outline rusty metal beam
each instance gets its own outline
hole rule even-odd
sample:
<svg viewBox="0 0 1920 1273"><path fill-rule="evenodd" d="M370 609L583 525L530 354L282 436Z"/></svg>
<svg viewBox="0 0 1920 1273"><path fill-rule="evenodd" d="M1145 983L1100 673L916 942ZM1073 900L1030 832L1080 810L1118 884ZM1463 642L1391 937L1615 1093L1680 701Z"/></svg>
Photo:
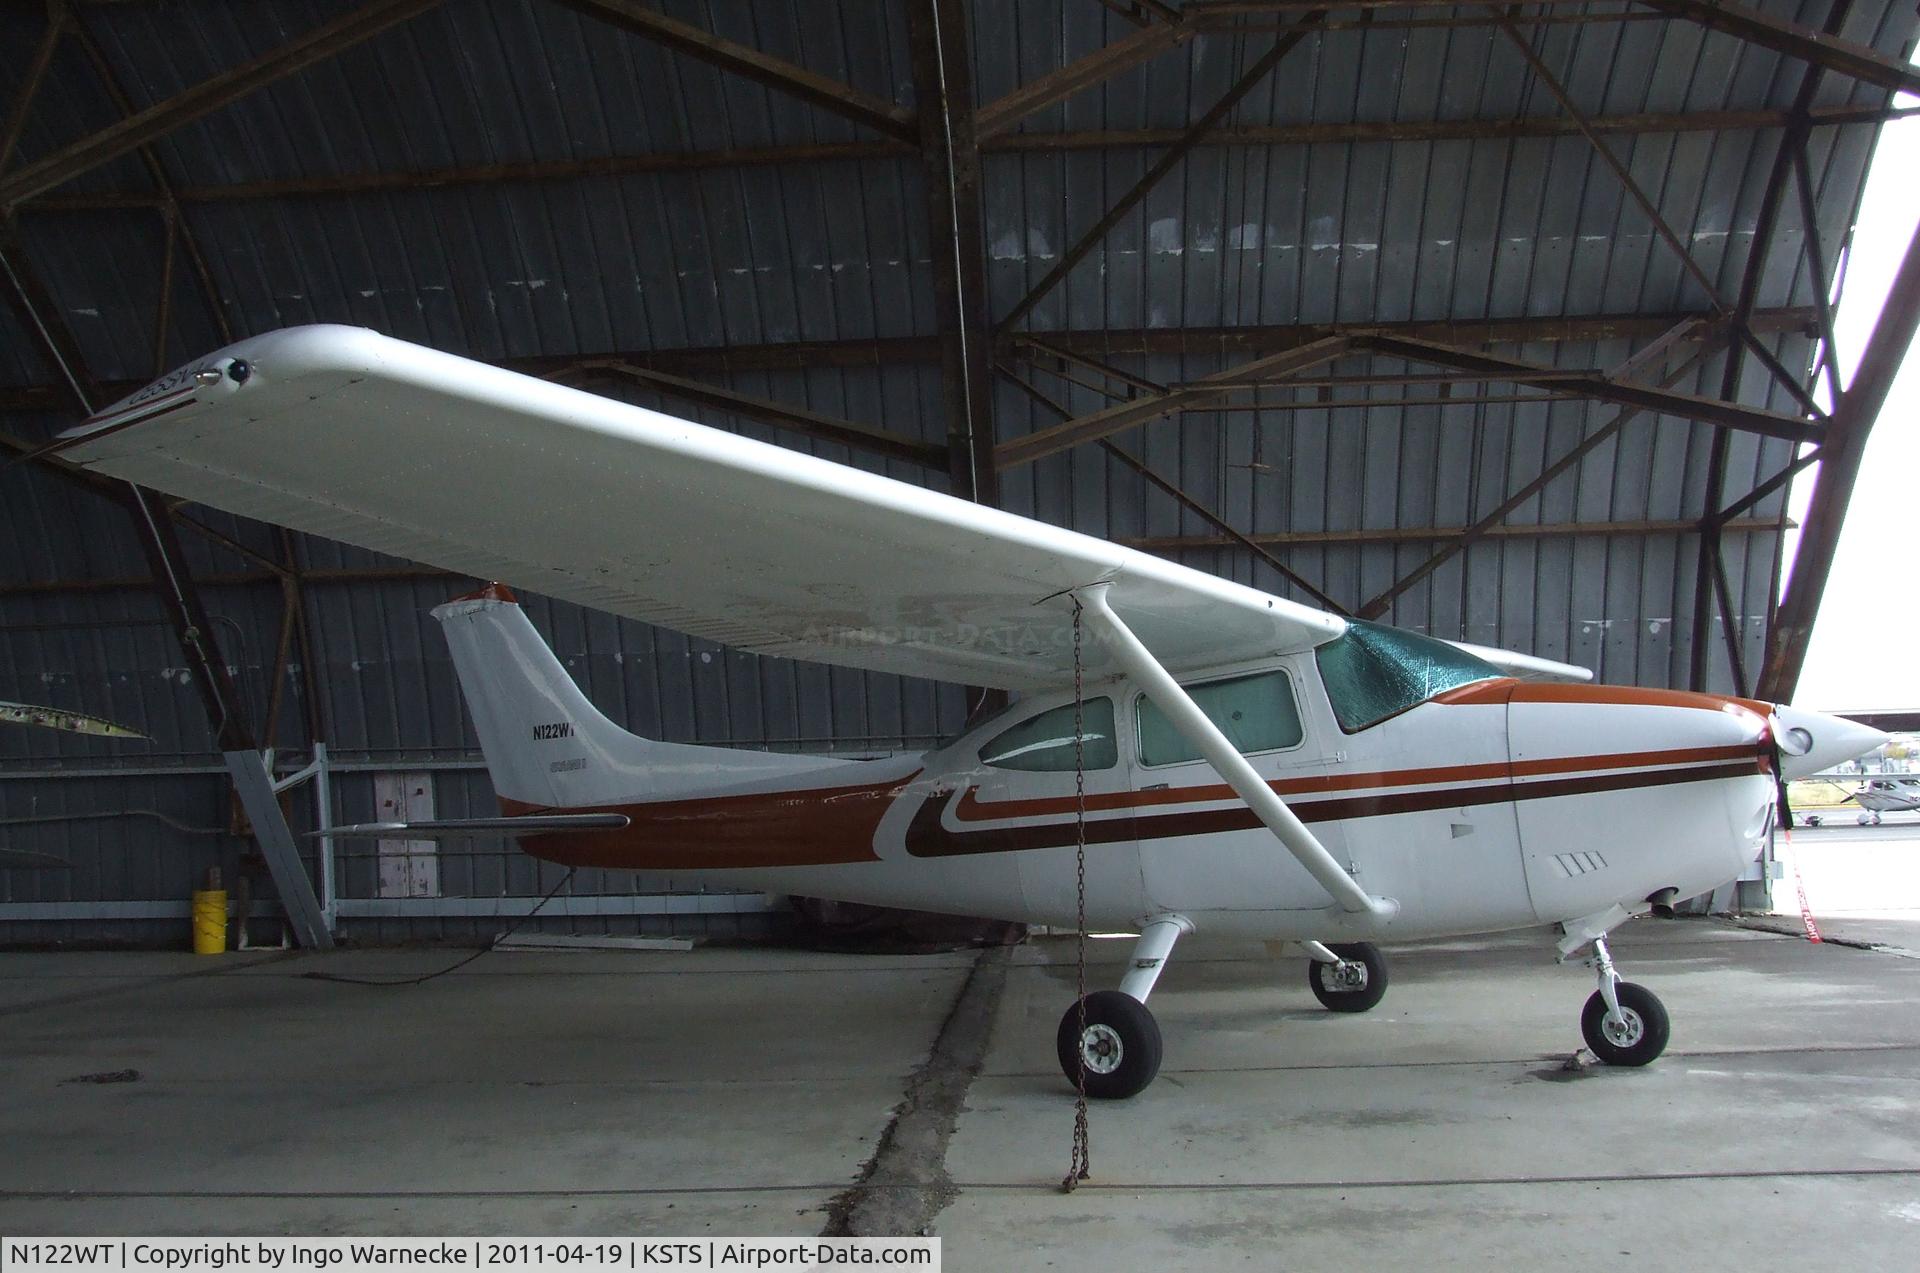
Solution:
<svg viewBox="0 0 1920 1273"><path fill-rule="evenodd" d="M1014 328L1077 267L1136 206L1174 169L1182 164L1197 142L1220 123L1312 30L1320 15L1317 11L1304 17L1295 28L1280 36L1186 132L1148 168L1147 172L1098 219L1074 244L1062 253L1057 263L995 325L1003 333Z"/></svg>
<svg viewBox="0 0 1920 1273"><path fill-rule="evenodd" d="M1359 546L1441 542L1465 536L1473 528L1465 526L1334 531L1254 532L1243 537L1260 548ZM1659 535L1690 536L1697 533L1697 522L1691 519L1496 525L1479 532L1478 539L1531 539L1565 537L1643 537ZM1158 553L1248 546L1239 533L1205 536L1138 536L1118 540L1128 546ZM1777 532L1783 528L1777 519L1748 519L1726 523L1725 530L1730 534Z"/></svg>
<svg viewBox="0 0 1920 1273"><path fill-rule="evenodd" d="M1153 23L1098 50L1047 73L978 108L975 132L984 140L1013 128L1020 120L1091 87L1123 71L1180 46L1200 33L1191 23Z"/></svg>
<svg viewBox="0 0 1920 1273"><path fill-rule="evenodd" d="M0 212L30 197L56 187L294 73L340 53L439 4L442 0L374 0L230 71L215 76L0 178Z"/></svg>
<svg viewBox="0 0 1920 1273"><path fill-rule="evenodd" d="M169 176L151 144L138 147L138 153L152 181L167 234L177 240L198 283L210 318L223 343L231 343L235 336L205 254L181 211ZM85 25L76 23L73 32L77 43L93 67L107 95L125 120L138 113L107 58Z"/></svg>
<svg viewBox="0 0 1920 1273"><path fill-rule="evenodd" d="M68 22L68 14L64 4L51 0L47 6L47 21L41 37L29 61L15 96L14 104L0 128L0 173L6 169L25 127L30 111Z"/></svg>
<svg viewBox="0 0 1920 1273"><path fill-rule="evenodd" d="M1920 92L1920 73L1905 62L1836 35L1777 18L1725 0L1637 0L1648 8L1721 32L1828 70L1892 91Z"/></svg>
<svg viewBox="0 0 1920 1273"><path fill-rule="evenodd" d="M958 0L913 0L909 7L909 29L933 269L935 316L941 346L942 392L951 493L991 506L999 502L994 452L993 390L986 264L986 242L966 6Z"/></svg>
<svg viewBox="0 0 1920 1273"><path fill-rule="evenodd" d="M1207 377L1185 387L1158 394L1147 394L1004 443L996 447L996 461L1003 471L1137 426L1182 409L1206 406L1225 397L1229 390L1210 388ZM1244 380L1261 375L1280 376L1329 362L1348 353L1354 342L1346 336L1329 336L1281 353L1269 355L1215 374L1218 379Z"/></svg>
<svg viewBox="0 0 1920 1273"><path fill-rule="evenodd" d="M1793 161L1804 241L1819 320L1823 353L1822 361L1829 388L1829 401L1837 403L1844 392L1843 379L1840 371L1831 297L1833 281L1819 228L1816 197L1813 189L1806 150L1806 136L1802 133L1793 152Z"/></svg>
<svg viewBox="0 0 1920 1273"><path fill-rule="evenodd" d="M152 575L153 588L185 655L217 746L222 753L252 833L268 865L300 945L330 949L333 939L260 753L210 619L183 558L175 528L154 493L131 483L121 483L128 497L136 535ZM91 379L83 363L66 364L67 351L76 348L56 309L40 307L44 291L22 259L0 256L9 301L25 311L24 325L42 341L45 357L61 365L81 416L90 415L99 400L85 390Z"/></svg>
<svg viewBox="0 0 1920 1273"><path fill-rule="evenodd" d="M1562 474L1578 463L1583 457L1614 437L1625 425L1645 412L1645 407L1630 405L1590 434L1462 533L1459 537L1445 544L1424 562L1363 605L1356 613L1363 619L1375 619L1384 614L1396 598L1440 568L1443 564L1504 522L1506 517L1532 499ZM1680 382L1710 355L1711 346L1699 349L1661 382L1664 389Z"/></svg>
<svg viewBox="0 0 1920 1273"><path fill-rule="evenodd" d="M1667 313L1358 324L1251 325L1227 327L1101 329L1037 333L1052 347L1105 358L1163 355L1258 356L1296 348L1330 336L1392 335L1456 346L1547 344L1653 339L1687 318L1700 318L1702 336L1715 333L1715 315ZM536 356L502 360L499 365L530 375L553 376L586 363L616 361L675 374L709 376L755 371L848 368L938 362L942 347L937 335L868 340L805 342ZM1754 330L1818 336L1817 310L1807 305L1756 311ZM57 410L66 403L57 384L0 387L0 411ZM101 385L104 397L115 399L143 387L143 381L117 381Z"/></svg>
<svg viewBox="0 0 1920 1273"><path fill-rule="evenodd" d="M1661 238L1720 313L1733 314L1740 339L1810 414L1823 414L1810 394L1757 337L1740 326L1741 318L1719 294L1713 281L1695 259L1690 250L1606 141L1591 128L1569 93L1511 21L1502 20L1501 29L1528 64L1535 77L1576 124L1591 147L1606 164Z"/></svg>
<svg viewBox="0 0 1920 1273"><path fill-rule="evenodd" d="M1347 616L1346 608L1322 591L1261 545L1239 531L1228 522L1171 481L1167 480L1142 461L1103 437L1096 444L1110 457L1216 529L1227 541L1249 550L1317 604L1336 614ZM997 370L1031 399L1062 419L1072 418L1070 412L1002 362Z"/></svg>
<svg viewBox="0 0 1920 1273"><path fill-rule="evenodd" d="M418 170L352 173L176 188L174 195L182 205L279 199L339 197L510 182L557 182L599 177L786 165L801 166L911 157L916 148L892 139L454 166ZM1581 134L1576 122L1563 116L1510 118L1304 123L1215 128L1195 148L1551 138ZM1602 136L1763 130L1788 127L1792 116L1782 109L1634 114L1590 118L1587 124ZM983 154L1164 147L1178 144L1187 128L1004 134L977 140ZM23 202L22 210L65 212L150 207L165 200L150 190L44 194ZM1845 104L1813 108L1810 120L1815 127L1870 126L1920 113L1920 108Z"/></svg>
<svg viewBox="0 0 1920 1273"><path fill-rule="evenodd" d="M1740 635L1736 613L1727 576L1721 538L1717 528L1712 538L1711 573L1713 594L1717 598L1723 637L1733 678L1735 693L1741 697L1748 697L1750 692L1744 657L1740 647Z"/></svg>
<svg viewBox="0 0 1920 1273"><path fill-rule="evenodd" d="M1724 429L1735 429L1802 442L1819 440L1822 425L1803 419L1713 399L1678 393L1602 376L1567 379L1559 376L1553 368L1398 336L1376 335L1357 338L1357 342L1381 353L1400 358L1462 368L1517 383L1545 383L1556 389L1607 402L1699 421ZM1543 373L1551 379L1540 380Z"/></svg>
<svg viewBox="0 0 1920 1273"><path fill-rule="evenodd" d="M1717 513L1723 497L1731 437L1723 432L1711 441L1695 576L1694 605L1689 652L1689 689L1706 690L1711 662L1709 631L1717 598L1725 637L1732 652L1738 640L1727 586ZM1794 157L1803 151L1807 132L1805 115L1820 87L1823 71L1816 65L1804 69L1794 101L1795 121L1779 140L1764 188L1732 321L1743 328L1754 306L1773 248L1780 210L1794 166ZM1720 397L1730 401L1738 397L1742 366L1742 346L1730 348L1723 370ZM1829 34L1842 30L1852 0L1836 0L1826 19ZM1735 652L1730 662L1737 683L1745 684L1745 662ZM1797 395L1804 404L1812 405L1812 397L1803 391ZM1778 380L1782 372L1775 361L1768 367ZM1831 326L1825 326L1822 337L1831 338ZM1760 348L1757 341L1748 341L1749 347Z"/></svg>
<svg viewBox="0 0 1920 1273"><path fill-rule="evenodd" d="M943 471L948 465L947 448L885 432L875 427L835 418L792 404L775 401L648 368L620 359L584 360L549 377L575 379L603 376L637 384L671 398L725 411L825 441Z"/></svg>
<svg viewBox="0 0 1920 1273"><path fill-rule="evenodd" d="M1713 520L1723 528L1786 485L1801 471L1820 460L1821 452L1819 448L1812 448L1803 453L1744 495L1715 514Z"/></svg>
<svg viewBox="0 0 1920 1273"><path fill-rule="evenodd" d="M1877 324L1864 349L1855 376L1830 417L1820 468L1784 594L1770 637L1768 654L1757 692L1771 701L1789 701L1797 686L1867 440L1888 397L1893 381L1920 326L1920 232L1918 228L1908 247Z"/></svg>
<svg viewBox="0 0 1920 1273"><path fill-rule="evenodd" d="M693 25L671 18L639 0L560 0L571 9L787 95L891 137L907 141L917 141L918 129L913 112L885 99Z"/></svg>

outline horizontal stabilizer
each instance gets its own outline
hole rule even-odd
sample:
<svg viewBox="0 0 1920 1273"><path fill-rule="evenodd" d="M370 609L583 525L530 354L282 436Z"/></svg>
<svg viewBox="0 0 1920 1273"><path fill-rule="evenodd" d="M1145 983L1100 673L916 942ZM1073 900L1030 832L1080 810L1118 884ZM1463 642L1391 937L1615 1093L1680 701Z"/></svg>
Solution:
<svg viewBox="0 0 1920 1273"><path fill-rule="evenodd" d="M621 814L557 814L553 815L508 816L462 819L424 820L415 822L391 821L348 825L310 833L314 838L352 838L423 839L450 838L464 835L502 833L513 835L571 831L617 830L628 826L631 818Z"/></svg>

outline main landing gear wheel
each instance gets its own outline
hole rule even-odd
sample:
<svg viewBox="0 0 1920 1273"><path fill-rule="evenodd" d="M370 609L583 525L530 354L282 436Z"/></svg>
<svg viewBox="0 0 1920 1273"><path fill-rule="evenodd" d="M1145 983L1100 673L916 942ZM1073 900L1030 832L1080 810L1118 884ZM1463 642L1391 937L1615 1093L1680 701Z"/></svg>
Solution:
<svg viewBox="0 0 1920 1273"><path fill-rule="evenodd" d="M1117 990L1100 990L1085 996L1085 1028L1082 1032L1079 1004L1069 1007L1057 1032L1057 1052L1062 1069L1070 1083L1077 1083L1081 1058L1085 1060L1085 1088L1087 1096L1100 1099L1125 1099L1138 1093L1152 1082L1160 1067L1162 1056L1162 1038L1157 1022L1144 1004Z"/></svg>
<svg viewBox="0 0 1920 1273"><path fill-rule="evenodd" d="M1340 959L1338 964L1330 964L1317 959L1310 962L1308 972L1310 988L1323 1006L1331 1011L1354 1013L1367 1011L1380 1002L1387 988L1388 976L1386 961L1374 943L1331 944L1328 949Z"/></svg>
<svg viewBox="0 0 1920 1273"><path fill-rule="evenodd" d="M1614 986L1620 1014L1614 1018L1602 990L1595 990L1585 1004L1581 1018L1582 1033L1590 1050L1604 1063L1620 1066L1644 1066L1662 1054L1670 1038L1670 1021L1664 1005L1651 991L1635 983L1619 982Z"/></svg>

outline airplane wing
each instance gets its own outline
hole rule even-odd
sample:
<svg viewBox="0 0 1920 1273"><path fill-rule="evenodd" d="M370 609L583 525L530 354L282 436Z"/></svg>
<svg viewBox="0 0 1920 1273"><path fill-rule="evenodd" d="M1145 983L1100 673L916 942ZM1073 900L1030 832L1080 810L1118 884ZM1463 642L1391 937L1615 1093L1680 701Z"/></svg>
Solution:
<svg viewBox="0 0 1920 1273"><path fill-rule="evenodd" d="M1593 681L1593 672L1589 669L1512 651L1462 642L1450 642L1458 648L1481 659L1513 677L1526 681L1583 683Z"/></svg>
<svg viewBox="0 0 1920 1273"><path fill-rule="evenodd" d="M1317 647L1345 631L1343 619L1140 551L817 458L355 328L321 324L267 333L190 363L64 434L66 457L80 465L247 516L580 603L754 652L1007 689L1047 689L1072 679L1069 589L1109 580L1109 605L1173 673ZM1585 678L1584 670L1503 651L1474 651L1516 675ZM1083 653L1094 675L1118 666L1092 642Z"/></svg>
<svg viewBox="0 0 1920 1273"><path fill-rule="evenodd" d="M1318 645L1345 630L1341 618L1122 546L683 420L346 326L305 326L251 338L174 372L69 433L68 460L243 515L599 608L750 651L1008 689L1055 688L1072 677L1071 626L1064 590L1111 579L1111 604L1172 669L1195 669ZM1088 648L1090 670L1107 667L1105 653Z"/></svg>

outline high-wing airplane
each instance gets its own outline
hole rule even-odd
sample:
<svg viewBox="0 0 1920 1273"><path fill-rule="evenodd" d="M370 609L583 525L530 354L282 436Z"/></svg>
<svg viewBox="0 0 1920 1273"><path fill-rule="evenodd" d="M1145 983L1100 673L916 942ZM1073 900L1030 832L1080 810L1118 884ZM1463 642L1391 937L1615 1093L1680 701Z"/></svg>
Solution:
<svg viewBox="0 0 1920 1273"><path fill-rule="evenodd" d="M1616 975L1605 934L1630 916L1731 880L1761 851L1773 827L1777 778L1808 774L1876 746L1884 736L1852 722L1749 699L1585 684L1585 669L1338 617L1108 542L809 456L352 328L315 325L255 337L185 366L69 433L68 459L240 514L568 599L751 651L1016 691L1015 704L924 755L862 762L669 743L636 736L600 713L569 677L503 584L437 608L501 805L500 818L405 826L408 837L506 828L536 857L583 866L707 872L744 888L1139 934L1121 985L1068 1007L1057 1035L1062 1068L1098 1097L1132 1096L1156 1076L1163 1043L1146 1001L1179 936L1197 931L1303 943L1313 992L1329 1009L1361 1012L1381 1001L1388 970L1374 944L1557 923L1562 960L1587 950L1598 983L1580 1018L1586 1043L1603 1061L1640 1066L1660 1055L1670 1027L1659 999Z"/></svg>
<svg viewBox="0 0 1920 1273"><path fill-rule="evenodd" d="M1863 809L1856 819L1860 825L1880 825L1884 813L1920 810L1920 777L1888 776L1869 780L1847 797ZM1804 820L1811 826L1821 826L1822 814L1809 814Z"/></svg>

